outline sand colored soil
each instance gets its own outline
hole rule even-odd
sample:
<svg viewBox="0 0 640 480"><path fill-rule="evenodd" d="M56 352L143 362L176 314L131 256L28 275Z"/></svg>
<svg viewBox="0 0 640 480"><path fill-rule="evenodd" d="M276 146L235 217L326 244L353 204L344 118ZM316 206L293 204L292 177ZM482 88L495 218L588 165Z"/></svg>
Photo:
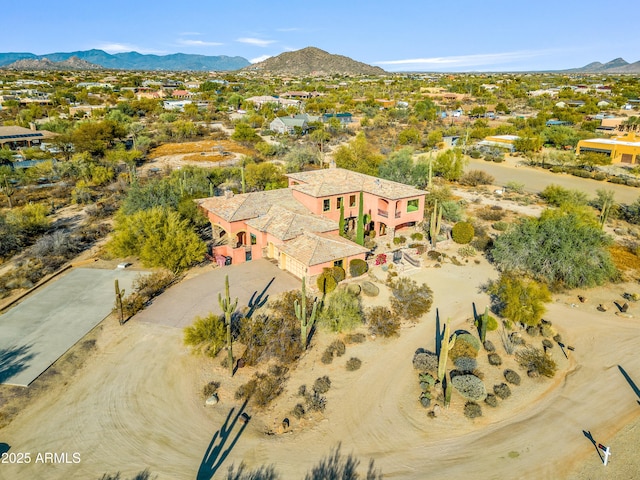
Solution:
<svg viewBox="0 0 640 480"><path fill-rule="evenodd" d="M546 316L574 349L566 360L557 345L551 350L561 369L554 379L530 379L522 372L522 383L496 410L483 406L484 417L469 421L461 413L462 399L454 393L451 407L433 420L418 403L419 387L411 359L417 347L433 349L436 306L442 319L451 318L454 328L471 329L472 302L482 309L489 299L478 288L496 273L485 261L460 266L446 263L440 268L411 269L403 273L430 285L435 295L434 309L419 322L403 326L399 339L368 338L365 343L347 346L347 353L327 366L318 360L331 338L322 332L315 337L312 348L290 374L285 394L264 413L248 407L252 419L234 443L240 428L236 425L224 448L232 447L213 478L219 478L229 465L244 461L250 466L273 464L285 479L302 478L309 467L339 443L367 463L371 457L388 478L570 478L631 478L640 466L629 439L637 438L638 407L636 394L618 368L620 364L631 378L640 383L640 358L637 353L638 319L614 315L614 303L625 291L640 292L638 285L620 285L584 292L589 301L580 304L575 291L556 297ZM241 369L231 381L218 361L194 356L182 345L182 330L133 320L123 328L110 320L104 321L94 351L76 374L37 399L0 433L13 452L81 452L80 464L44 465L2 465L0 478L71 479L99 478L103 473L120 471L129 476L147 467L161 479L194 479L208 444L224 422L231 409L240 407L232 393L254 373L249 368ZM299 422L287 414L298 400L297 388L324 374L332 379L325 412ZM500 368L483 367L487 386L499 381L502 368L515 366L512 359L503 353L498 332L488 334L506 363ZM616 454L605 472L592 444L582 433L589 430L596 442L611 444ZM220 404L205 408L200 390L210 380L221 380ZM361 369L348 373L343 365L351 356L362 359ZM292 418L290 432L275 435L284 415ZM384 304L387 294L385 288L367 305ZM610 306L606 313L595 309L601 302ZM640 306L632 303L629 313L640 313ZM526 336L528 343L540 341Z"/></svg>
<svg viewBox="0 0 640 480"><path fill-rule="evenodd" d="M197 155L206 154L205 157L214 157L222 159L226 158L230 154L252 155L256 152L231 140L202 140L202 141L178 143L170 143L164 144L152 150L149 156L151 160L162 156L183 154L186 155L193 154Z"/></svg>

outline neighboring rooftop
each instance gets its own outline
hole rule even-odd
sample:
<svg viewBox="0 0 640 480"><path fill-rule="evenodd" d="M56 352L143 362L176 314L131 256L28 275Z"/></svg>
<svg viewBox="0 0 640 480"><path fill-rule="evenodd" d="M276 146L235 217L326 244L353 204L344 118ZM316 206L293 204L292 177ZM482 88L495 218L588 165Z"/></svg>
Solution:
<svg viewBox="0 0 640 480"><path fill-rule="evenodd" d="M410 197L418 195L426 195L425 191L399 183L340 168L325 169L287 174L290 179L301 184L290 186L291 189L316 197L321 197L362 191L392 200Z"/></svg>
<svg viewBox="0 0 640 480"><path fill-rule="evenodd" d="M315 233L305 232L296 238L278 246L279 250L301 262L306 266L312 266L332 261L338 258L343 258L369 252L369 249L361 246L336 234L326 233Z"/></svg>

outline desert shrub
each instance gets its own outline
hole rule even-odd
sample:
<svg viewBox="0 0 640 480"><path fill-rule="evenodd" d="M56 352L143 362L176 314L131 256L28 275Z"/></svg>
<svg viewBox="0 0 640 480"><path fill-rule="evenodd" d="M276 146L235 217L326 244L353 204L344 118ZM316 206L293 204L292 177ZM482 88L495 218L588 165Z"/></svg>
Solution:
<svg viewBox="0 0 640 480"><path fill-rule="evenodd" d="M347 289L351 294L356 296L361 294L362 288L359 284L352 283L347 285Z"/></svg>
<svg viewBox="0 0 640 480"><path fill-rule="evenodd" d="M352 277L357 277L362 275L368 271L368 264L364 260L355 258L357 259L352 259L349 263L349 272Z"/></svg>
<svg viewBox="0 0 640 480"><path fill-rule="evenodd" d="M422 233L418 232L415 232L410 235L410 238L415 241L421 241L424 239L424 235Z"/></svg>
<svg viewBox="0 0 640 480"><path fill-rule="evenodd" d="M511 339L512 344L517 345L525 345L526 343L524 339L520 333L518 332L513 332L509 334L510 341Z"/></svg>
<svg viewBox="0 0 640 480"><path fill-rule="evenodd" d="M304 397L306 393L306 384L303 384L299 386L298 391L298 396L300 396Z"/></svg>
<svg viewBox="0 0 640 480"><path fill-rule="evenodd" d="M184 329L184 343L192 347L194 352L198 352L214 358L226 342L226 329L224 316L210 314L205 317L196 317L193 325L189 326Z"/></svg>
<svg viewBox="0 0 640 480"><path fill-rule="evenodd" d="M283 305L281 309L276 308L282 301L278 301L269 307L273 313L255 315L240 322L240 330L239 339L246 347L243 357L247 365L255 365L260 362L275 359L284 364L289 364L296 360L302 353L302 348L300 340L300 326L293 310L293 304ZM295 295L287 295L282 298L295 298ZM297 292L299 298L301 292Z"/></svg>
<svg viewBox="0 0 640 480"><path fill-rule="evenodd" d="M546 323L543 319L540 325L540 333L544 338L553 337L554 337L554 341L555 339L556 332L551 325L552 324Z"/></svg>
<svg viewBox="0 0 640 480"><path fill-rule="evenodd" d="M133 287L136 292L148 300L152 299L160 294L176 280L176 276L173 272L162 270L143 275L138 275L134 281Z"/></svg>
<svg viewBox="0 0 640 480"><path fill-rule="evenodd" d="M495 352L495 350L496 350L494 345L490 340L486 340L483 345L485 350L486 351L492 353L490 352Z"/></svg>
<svg viewBox="0 0 640 480"><path fill-rule="evenodd" d="M576 190L567 189L558 185L553 184L548 186L538 195L549 204L556 207L559 207L566 204L575 205L586 205L588 200L587 195L583 192Z"/></svg>
<svg viewBox="0 0 640 480"><path fill-rule="evenodd" d="M420 384L424 391L431 389L435 384L435 377L432 375L428 373L420 373L419 376Z"/></svg>
<svg viewBox="0 0 640 480"><path fill-rule="evenodd" d="M459 341L457 338L453 347L449 353L449 357L455 362L456 359L463 357L473 358L477 357L478 351L474 346L464 341Z"/></svg>
<svg viewBox="0 0 640 480"><path fill-rule="evenodd" d="M318 316L318 323L333 332L339 332L351 330L359 325L363 323L363 314L360 299L360 297L353 295L347 290L343 289L339 289L327 296L324 307Z"/></svg>
<svg viewBox="0 0 640 480"><path fill-rule="evenodd" d="M454 388L467 400L483 400L487 394L486 389L481 379L480 379L474 375L466 375L458 375L452 378L451 381Z"/></svg>
<svg viewBox="0 0 640 480"><path fill-rule="evenodd" d="M462 258L466 258L475 256L477 253L476 249L472 246L470 245L466 245L464 246L459 248L457 252Z"/></svg>
<svg viewBox="0 0 640 480"><path fill-rule="evenodd" d="M323 273L318 276L316 282L317 282L317 286L321 293L328 294L334 291L336 287L338 282L337 282L332 274L329 270L325 270Z"/></svg>
<svg viewBox="0 0 640 480"><path fill-rule="evenodd" d="M323 394L327 392L330 388L331 384L331 382L328 376L324 376L316 379L314 383L313 388L314 392L318 393L319 394Z"/></svg>
<svg viewBox="0 0 640 480"><path fill-rule="evenodd" d="M551 341L545 338L545 339L542 340L542 344L544 348L549 349L553 348L553 345Z"/></svg>
<svg viewBox="0 0 640 480"><path fill-rule="evenodd" d="M502 384L496 384L493 388L495 395L503 400L507 398L511 395L511 391L508 385L504 383L500 383Z"/></svg>
<svg viewBox="0 0 640 480"><path fill-rule="evenodd" d="M497 281L492 282L489 288L494 304L495 311L499 311L500 315L512 322L517 322L532 326L539 324L546 310L545 303L551 301L551 295L546 285L511 273L502 273Z"/></svg>
<svg viewBox="0 0 640 480"><path fill-rule="evenodd" d="M209 397L216 393L219 387L220 387L220 383L215 381L211 381L204 386L203 391L203 396L205 397Z"/></svg>
<svg viewBox="0 0 640 480"><path fill-rule="evenodd" d="M308 394L305 398L306 403L308 411L314 411L323 412L326 407L326 398L320 394L316 392L312 394Z"/></svg>
<svg viewBox="0 0 640 480"><path fill-rule="evenodd" d="M452 232L452 238L456 243L461 244L466 244L470 243L474 236L474 227L470 223L466 222L459 222L454 225Z"/></svg>
<svg viewBox="0 0 640 480"><path fill-rule="evenodd" d="M333 349L327 348L323 353L321 357L321 362L324 364L331 364L333 361L334 357L334 353Z"/></svg>
<svg viewBox="0 0 640 480"><path fill-rule="evenodd" d="M337 357L341 357L346 351L346 347L344 342L338 339L336 340L335 340L330 344L328 348L333 350L333 351Z"/></svg>
<svg viewBox="0 0 640 480"><path fill-rule="evenodd" d="M468 418L472 418L470 419L476 418L482 416L482 411L481 406L474 402L467 402L465 405L464 410L464 415Z"/></svg>
<svg viewBox="0 0 640 480"><path fill-rule="evenodd" d="M491 175L481 170L470 170L461 177L459 181L460 184L469 186L490 185L494 182L495 178Z"/></svg>
<svg viewBox="0 0 640 480"><path fill-rule="evenodd" d="M373 283L368 281L365 281L361 283L362 291L366 296L373 297L377 296L379 293L379 287L377 286Z"/></svg>
<svg viewBox="0 0 640 480"><path fill-rule="evenodd" d="M506 231L509 225L507 222L501 221L499 221L492 224L492 228L498 231L503 232L501 231Z"/></svg>
<svg viewBox="0 0 640 480"><path fill-rule="evenodd" d="M496 395L492 393L488 393L487 396L484 401L485 401L486 404L492 407L497 407L498 403Z"/></svg>
<svg viewBox="0 0 640 480"><path fill-rule="evenodd" d="M394 278L390 283L391 293L391 309L394 314L402 318L413 321L417 320L418 318L429 311L433 301L433 294L430 288L425 284L418 285L415 281L407 277Z"/></svg>
<svg viewBox="0 0 640 480"><path fill-rule="evenodd" d="M362 361L356 357L352 357L347 361L346 366L347 371L353 371L357 370L361 367Z"/></svg>
<svg viewBox="0 0 640 480"><path fill-rule="evenodd" d="M494 366L498 366L502 364L502 362L501 358L497 353L493 352L488 355L488 360L489 364Z"/></svg>
<svg viewBox="0 0 640 480"><path fill-rule="evenodd" d="M530 325L526 329L527 334L534 337L539 335L540 332L539 327Z"/></svg>
<svg viewBox="0 0 640 480"><path fill-rule="evenodd" d="M432 260L437 261L441 261L443 255L442 253L435 250L429 250L431 251L427 252L427 257Z"/></svg>
<svg viewBox="0 0 640 480"><path fill-rule="evenodd" d="M506 369L503 373L506 381L511 384L516 385L520 385L521 379L518 373L513 370L509 369Z"/></svg>
<svg viewBox="0 0 640 480"><path fill-rule="evenodd" d="M477 210L476 215L483 220L490 221L497 221L502 220L507 213L501 208L493 208L488 206L481 209Z"/></svg>
<svg viewBox="0 0 640 480"><path fill-rule="evenodd" d="M346 335L345 334L344 340L346 344L361 343L365 342L366 340L366 336L362 333L351 333Z"/></svg>
<svg viewBox="0 0 640 480"><path fill-rule="evenodd" d="M240 386L235 393L235 398L238 400L243 399L252 401L255 406L262 408L267 406L282 393L285 380L286 369L266 374L262 373L256 373L250 381Z"/></svg>
<svg viewBox="0 0 640 480"><path fill-rule="evenodd" d="M445 221L450 222L457 222L462 220L464 210L462 204L459 202L451 200L446 200L441 203L442 209L442 217Z"/></svg>
<svg viewBox="0 0 640 480"><path fill-rule="evenodd" d="M551 377L555 375L557 368L555 361L542 350L534 347L528 347L517 352L516 353L516 358L519 364L528 371L532 371L536 372L540 375Z"/></svg>
<svg viewBox="0 0 640 480"><path fill-rule="evenodd" d="M400 245L406 243L407 238L401 235L400 236L394 237L393 240L394 245Z"/></svg>
<svg viewBox="0 0 640 480"><path fill-rule="evenodd" d="M365 320L368 325L371 334L378 335L385 337L390 337L398 334L400 326L400 321L398 317L392 314L390 310L383 306L376 306L367 310L365 314Z"/></svg>
<svg viewBox="0 0 640 480"><path fill-rule="evenodd" d="M469 344L476 352L479 351L482 345L479 339L473 335L469 333L462 333L457 335L456 342L465 343ZM475 357L476 355L472 356Z"/></svg>
<svg viewBox="0 0 640 480"><path fill-rule="evenodd" d="M413 367L417 370L423 372L429 372L433 373L437 371L438 367L438 357L434 353L426 352L417 352L413 358Z"/></svg>
<svg viewBox="0 0 640 480"><path fill-rule="evenodd" d="M338 266L333 266L333 267L329 269L332 275L336 281L336 283L338 283L344 280L346 276L346 272L345 271L342 267Z"/></svg>
<svg viewBox="0 0 640 480"><path fill-rule="evenodd" d="M429 407L431 403L431 399L429 396L425 395L421 395L420 400L421 405L425 408L427 408Z"/></svg>
<svg viewBox="0 0 640 480"><path fill-rule="evenodd" d="M456 368L462 371L469 372L474 371L477 367L477 362L475 358L467 357L460 357L455 359L454 364Z"/></svg>
<svg viewBox="0 0 640 480"><path fill-rule="evenodd" d="M304 417L306 413L305 407L301 403L297 403L291 412L291 416L292 414L296 419L300 419Z"/></svg>

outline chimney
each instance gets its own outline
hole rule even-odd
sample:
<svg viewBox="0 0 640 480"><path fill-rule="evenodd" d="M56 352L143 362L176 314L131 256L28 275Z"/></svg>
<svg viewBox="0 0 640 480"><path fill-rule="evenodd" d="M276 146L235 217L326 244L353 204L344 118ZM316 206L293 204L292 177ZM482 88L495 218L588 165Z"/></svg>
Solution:
<svg viewBox="0 0 640 480"><path fill-rule="evenodd" d="M36 124L33 122L29 122L29 126L30 130L35 131L36 131Z"/></svg>
<svg viewBox="0 0 640 480"><path fill-rule="evenodd" d="M224 191L224 197L227 198L232 198L234 195L233 191L229 189L228 189Z"/></svg>

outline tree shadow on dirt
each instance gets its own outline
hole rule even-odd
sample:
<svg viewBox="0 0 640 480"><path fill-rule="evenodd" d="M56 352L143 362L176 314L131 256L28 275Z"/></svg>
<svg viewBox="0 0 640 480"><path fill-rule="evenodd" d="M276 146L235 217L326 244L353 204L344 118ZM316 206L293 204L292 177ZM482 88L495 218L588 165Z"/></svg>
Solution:
<svg viewBox="0 0 640 480"><path fill-rule="evenodd" d="M31 346L23 346L0 349L0 383L4 383L16 375L24 370L29 366L29 361L35 356L29 352Z"/></svg>
<svg viewBox="0 0 640 480"><path fill-rule="evenodd" d="M234 417L235 407L230 410L224 423L220 429L216 431L206 450L197 473L196 480L211 480L236 444L239 438L249 422L250 418L244 411L247 404L246 399ZM224 449L225 445L230 438L235 425L240 419L242 425L235 435L226 449Z"/></svg>
<svg viewBox="0 0 640 480"><path fill-rule="evenodd" d="M640 399L640 388L639 388L627 373L625 369L622 366L618 365L618 368L638 398ZM640 400L636 401L640 406Z"/></svg>

